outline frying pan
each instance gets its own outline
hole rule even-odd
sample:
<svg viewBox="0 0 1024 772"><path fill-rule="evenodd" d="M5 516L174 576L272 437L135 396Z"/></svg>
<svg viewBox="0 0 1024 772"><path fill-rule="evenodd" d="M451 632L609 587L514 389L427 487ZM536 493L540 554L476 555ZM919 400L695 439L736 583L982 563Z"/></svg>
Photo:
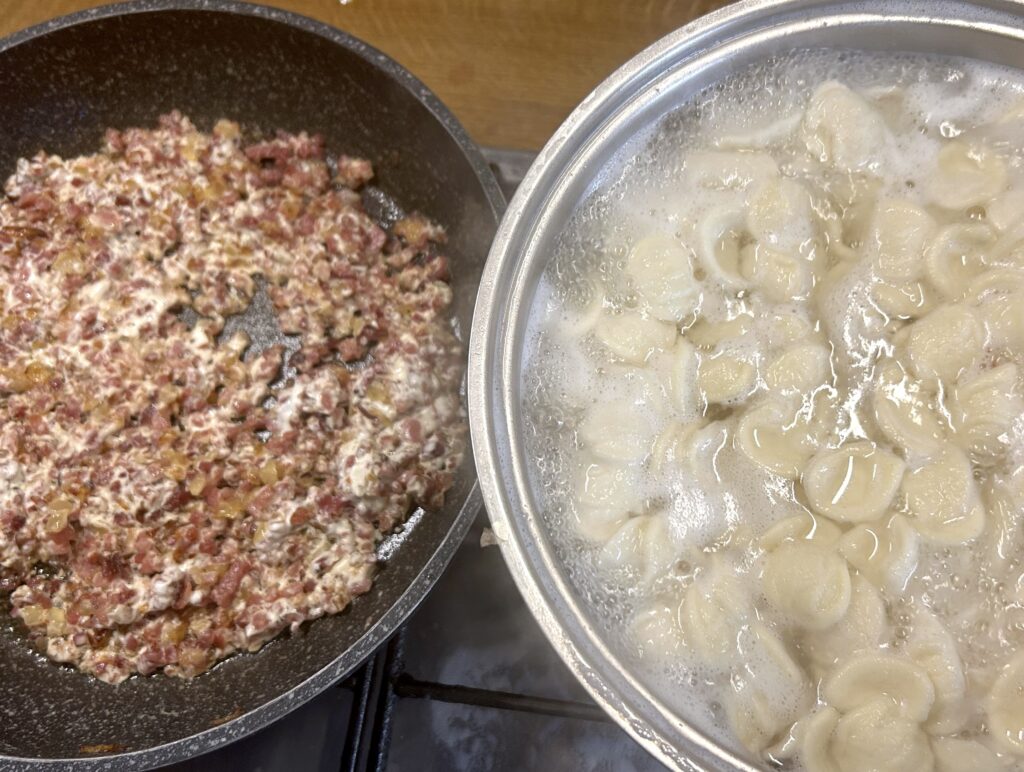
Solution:
<svg viewBox="0 0 1024 772"><path fill-rule="evenodd" d="M230 117L252 132L307 130L324 134L329 152L369 157L378 173L367 203L384 219L395 214L393 202L424 213L447 227L454 289L453 324L467 335L482 266L505 204L484 159L451 114L426 87L385 55L340 31L297 15L249 4L203 0L143 0L71 15L0 40L0 177L11 172L17 159L44 149L66 156L97 151L106 127L152 126L160 114L177 107L206 130L220 117ZM36 656L5 617L0 634L0 770L45 767L65 769L136 769L168 763L211 750L268 724L345 676L388 637L423 598L449 560L481 505L469 452L442 509L414 515L406 529L381 544L382 567L372 590L341 614L311 622L300 634L280 637L255 654L238 654L190 682L159 675L109 685Z"/></svg>

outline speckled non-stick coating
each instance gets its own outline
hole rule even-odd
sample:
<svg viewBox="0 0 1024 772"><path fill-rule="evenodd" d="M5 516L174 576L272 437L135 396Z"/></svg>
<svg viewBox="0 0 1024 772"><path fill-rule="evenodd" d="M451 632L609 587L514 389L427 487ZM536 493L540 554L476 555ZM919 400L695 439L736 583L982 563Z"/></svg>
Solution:
<svg viewBox="0 0 1024 772"><path fill-rule="evenodd" d="M374 161L379 188L409 209L417 209L448 226L457 320L467 336L478 279L504 203L484 161L452 116L423 85L378 51L332 28L292 14L247 4L177 0L159 0L114 6L61 19L0 41L0 169L6 177L17 159L42 149L67 155L97 150L107 126L152 125L160 114L177 107L207 130L218 117L236 118L248 131L307 130L324 134L329 150L367 157ZM346 674L387 637L421 599L446 564L480 505L471 460L467 458L444 510L426 513L405 533L385 544L386 563L370 593L356 600L344 614L312 622L303 635L279 638L254 655L238 655L191 682L156 675L110 686L37 657L6 623L0 630L0 770L48 764L56 768L144 768L202 753L257 729L294 708Z"/></svg>

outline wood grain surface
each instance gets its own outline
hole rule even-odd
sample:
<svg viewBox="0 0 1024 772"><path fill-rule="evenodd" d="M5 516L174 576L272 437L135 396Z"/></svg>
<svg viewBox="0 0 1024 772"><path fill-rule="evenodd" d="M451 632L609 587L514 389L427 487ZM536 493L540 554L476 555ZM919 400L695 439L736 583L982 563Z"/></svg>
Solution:
<svg viewBox="0 0 1024 772"><path fill-rule="evenodd" d="M304 14L344 29L386 52L422 79L458 116L475 140L484 145L537 150L579 101L621 63L653 41L699 15L725 4L725 0L442 0L269 0L269 4ZM103 4L94 0L0 0L0 36L66 13Z"/></svg>

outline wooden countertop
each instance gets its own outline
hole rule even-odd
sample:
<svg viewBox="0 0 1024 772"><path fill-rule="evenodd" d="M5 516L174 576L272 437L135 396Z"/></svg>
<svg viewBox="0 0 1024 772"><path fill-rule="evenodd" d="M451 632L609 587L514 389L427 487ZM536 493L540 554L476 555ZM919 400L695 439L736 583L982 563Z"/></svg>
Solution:
<svg viewBox="0 0 1024 772"><path fill-rule="evenodd" d="M653 41L699 15L725 4L725 0L265 0L268 4L305 14L346 30L386 52L423 80L457 115L480 145L537 150L579 101L621 63ZM75 10L105 4L96 0L1 0L0 36Z"/></svg>

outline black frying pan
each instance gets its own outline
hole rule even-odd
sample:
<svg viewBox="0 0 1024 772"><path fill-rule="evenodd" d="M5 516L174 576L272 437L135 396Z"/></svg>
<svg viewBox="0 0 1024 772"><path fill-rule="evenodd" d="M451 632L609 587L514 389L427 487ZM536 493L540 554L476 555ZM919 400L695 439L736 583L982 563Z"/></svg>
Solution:
<svg viewBox="0 0 1024 772"><path fill-rule="evenodd" d="M365 156L375 162L378 205L391 198L410 210L419 210L448 227L457 322L466 339L481 270L504 203L482 157L454 118L427 88L393 61L350 36L300 16L258 6L205 0L148 0L71 15L0 40L0 177L6 177L17 159L43 149L65 155L98 151L105 127L150 126L161 113L177 107L207 130L218 117L232 117L252 132L305 129L325 135L329 152ZM404 532L382 544L384 564L370 593L357 599L346 612L311 623L302 635L280 637L255 654L238 655L190 682L162 676L135 678L114 687L34 656L7 619L0 621L0 770L30 767L130 769L160 765L210 750L274 721L347 674L388 637L422 599L449 560L480 505L469 452L443 510L426 513Z"/></svg>

